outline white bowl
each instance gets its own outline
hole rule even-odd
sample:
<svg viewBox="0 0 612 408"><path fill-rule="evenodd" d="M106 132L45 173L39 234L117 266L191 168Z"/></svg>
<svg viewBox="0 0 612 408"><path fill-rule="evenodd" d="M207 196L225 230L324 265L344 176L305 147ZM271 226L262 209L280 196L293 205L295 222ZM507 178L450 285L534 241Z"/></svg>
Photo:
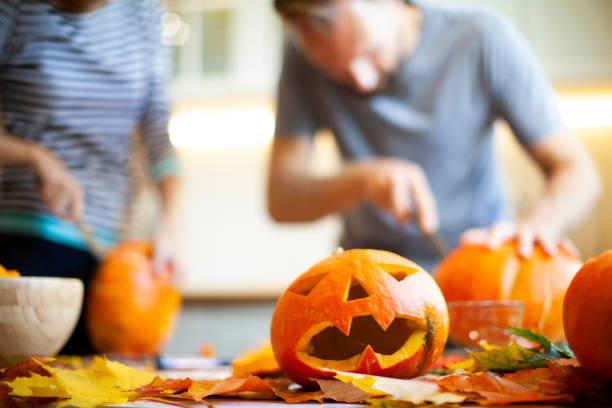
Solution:
<svg viewBox="0 0 612 408"><path fill-rule="evenodd" d="M0 367L8 367L30 357L54 357L66 343L73 331L79 317L83 300L83 285L80 280L69 278L35 277L21 277L17 278L0 278Z"/></svg>

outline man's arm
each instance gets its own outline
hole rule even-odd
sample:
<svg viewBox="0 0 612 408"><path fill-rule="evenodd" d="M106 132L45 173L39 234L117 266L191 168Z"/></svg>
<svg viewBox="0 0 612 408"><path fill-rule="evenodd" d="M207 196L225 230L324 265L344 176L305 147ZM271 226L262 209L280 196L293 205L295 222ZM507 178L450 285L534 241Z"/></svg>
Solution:
<svg viewBox="0 0 612 408"><path fill-rule="evenodd" d="M354 171L345 169L333 177L321 178L315 178L308 174L308 162L310 155L312 143L310 138L302 137L289 138L277 137L274 141L271 158L268 188L268 210L274 220L280 222L303 222L316 220L329 214L344 211L362 200L363 196L362 186Z"/></svg>
<svg viewBox="0 0 612 408"><path fill-rule="evenodd" d="M521 214L519 218L519 223L526 223L533 226L534 230L553 239L561 237L564 233L574 227L588 212L597 200L601 189L600 180L594 165L588 153L584 147L569 130L560 130L542 141L534 145L530 150L530 154L545 174L547 180L543 194L536 203Z"/></svg>
<svg viewBox="0 0 612 408"><path fill-rule="evenodd" d="M549 254L555 251L557 241L583 217L598 195L599 183L594 167L584 148L570 132L563 129L562 120L557 106L556 95L536 57L523 37L513 25L504 19L492 18L482 26L482 63L484 78L491 96L492 107L497 115L507 121L518 140L529 153L546 175L545 191L534 206L528 209L513 223L497 223L486 229L469 230L461 237L461 241L497 247L505 240L514 238L518 239L520 252L524 257L531 254L534 243L539 243Z"/></svg>
<svg viewBox="0 0 612 408"><path fill-rule="evenodd" d="M336 175L324 178L313 177L308 172L308 162L312 145L309 137L276 137L273 146L268 187L268 210L273 219L280 222L299 222L312 221L333 213L340 213L355 205L368 201L374 203L394 216L399 223L407 223L413 215L421 229L428 233L438 229L439 222L434 198L423 171L416 164L396 159L376 158L347 163Z"/></svg>
<svg viewBox="0 0 612 408"><path fill-rule="evenodd" d="M539 244L550 254L556 252L556 245L561 239L561 244L571 251L573 247L569 242L564 243L561 238L585 216L597 200L601 189L599 176L587 151L574 135L565 128L553 133L542 141L533 145L529 150L531 156L545 174L546 180L544 191L537 201L523 212L514 223L499 223L485 229L474 229L466 231L461 238L462 243L485 244L495 248L506 240L517 236L520 253L524 256L530 256L534 242Z"/></svg>

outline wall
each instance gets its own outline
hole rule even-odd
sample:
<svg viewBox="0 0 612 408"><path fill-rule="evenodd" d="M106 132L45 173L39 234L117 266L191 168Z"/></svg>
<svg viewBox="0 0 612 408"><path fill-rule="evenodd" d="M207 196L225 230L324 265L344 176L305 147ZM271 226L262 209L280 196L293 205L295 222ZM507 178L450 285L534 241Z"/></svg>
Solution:
<svg viewBox="0 0 612 408"><path fill-rule="evenodd" d="M608 0L460 0L426 0L426 2L448 5L471 6L484 7L506 16L512 20L527 39L537 55L551 80L556 81L579 81L610 78L612 74L612 7L612 2Z"/></svg>

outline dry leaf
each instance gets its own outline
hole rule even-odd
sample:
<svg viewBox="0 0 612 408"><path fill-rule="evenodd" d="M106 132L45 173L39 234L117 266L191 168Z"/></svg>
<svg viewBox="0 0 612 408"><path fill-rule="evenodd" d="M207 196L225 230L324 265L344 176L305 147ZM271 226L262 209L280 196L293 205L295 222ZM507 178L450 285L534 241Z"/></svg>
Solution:
<svg viewBox="0 0 612 408"><path fill-rule="evenodd" d="M157 375L151 383L133 391L138 394L138 398L149 397L161 397L175 394L189 389L193 383L191 379L188 378L184 379L163 379L158 376Z"/></svg>
<svg viewBox="0 0 612 408"><path fill-rule="evenodd" d="M20 275L18 271L16 270L9 270L5 269L1 264L0 267L0 277L20 277Z"/></svg>
<svg viewBox="0 0 612 408"><path fill-rule="evenodd" d="M356 403L365 401L369 396L367 392L351 384L342 382L342 381L331 379L318 379L316 381L320 387L323 394L324 398L333 400L339 402Z"/></svg>
<svg viewBox="0 0 612 408"><path fill-rule="evenodd" d="M368 393L371 398L383 396L393 400L408 402L416 405L428 402L437 404L454 403L459 403L465 400L465 397L454 393L446 392L442 392L436 384L422 380L406 379L400 379L344 372L336 372L336 378L344 382L350 383Z"/></svg>
<svg viewBox="0 0 612 408"><path fill-rule="evenodd" d="M216 357L216 353L212 344L208 343L202 343L199 348L199 355L203 357L209 358Z"/></svg>
<svg viewBox="0 0 612 408"><path fill-rule="evenodd" d="M574 357L573 354L566 343L552 343L543 335L527 330L510 327L512 334L519 339L525 340L536 346L532 348L527 348L521 345L514 338L510 345L503 347L490 345L485 342L480 344L485 350L481 352L470 352L470 359L450 365L451 370L461 369L471 371L486 371L511 372L527 368L541 368L546 367L549 362L558 359L570 359Z"/></svg>
<svg viewBox="0 0 612 408"><path fill-rule="evenodd" d="M607 390L605 387L587 375L580 367L575 359L568 360L567 359L550 362L546 368L521 370L514 373L505 374L503 378L525 386L533 390L550 394L555 394L570 393L578 396L590 394L603 393Z"/></svg>
<svg viewBox="0 0 612 408"><path fill-rule="evenodd" d="M52 359L44 358L30 358L4 370L0 374L0 382L8 382L20 377L30 377L34 373L44 376L51 376L51 374L44 366L45 363L52 361Z"/></svg>
<svg viewBox="0 0 612 408"><path fill-rule="evenodd" d="M573 398L571 394L561 394L553 395L540 392L525 385L519 384L489 372L483 372L473 373L466 372L462 373L457 373L437 379L427 379L437 384L443 389L447 391L473 395L466 395L471 399L483 404L503 404L523 402L555 402L559 403L572 402Z"/></svg>
<svg viewBox="0 0 612 408"><path fill-rule="evenodd" d="M309 401L323 402L326 397L321 390L311 391L306 391L301 387L295 384L290 380L286 378L281 378L279 379L268 379L266 380L272 387L276 395L288 403L299 403Z"/></svg>
<svg viewBox="0 0 612 408"><path fill-rule="evenodd" d="M102 405L119 404L127 402L129 398L136 395L132 390L150 383L156 375L144 371L133 369L118 363L109 361L100 357L94 357L93 363L87 368L74 370L58 369L45 365L41 365L51 376L45 376L34 373L29 377L18 377L6 384L11 388L10 395L20 397L30 397L61 398L58 407L69 406L84 408L91 408Z"/></svg>
<svg viewBox="0 0 612 408"><path fill-rule="evenodd" d="M275 399L276 395L273 389L267 382L256 376L251 376L243 378L232 377L216 382L204 397L213 395L222 396L236 396L247 399ZM194 383L198 383L198 381L194 381Z"/></svg>
<svg viewBox="0 0 612 408"><path fill-rule="evenodd" d="M269 342L268 342L261 345L256 349L248 351L232 361L233 376L263 375L268 374L280 373L280 368L276 360L271 346Z"/></svg>

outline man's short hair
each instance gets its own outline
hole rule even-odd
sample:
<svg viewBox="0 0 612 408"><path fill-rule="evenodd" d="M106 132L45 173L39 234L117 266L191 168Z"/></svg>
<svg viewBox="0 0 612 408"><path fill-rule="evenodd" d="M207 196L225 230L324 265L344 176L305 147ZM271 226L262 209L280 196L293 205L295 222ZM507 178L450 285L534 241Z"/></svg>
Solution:
<svg viewBox="0 0 612 408"><path fill-rule="evenodd" d="M325 25L329 25L332 21L335 15L335 6L336 0L273 0L273 3L276 10L286 21L294 21L300 18L304 18L311 21ZM411 4L413 0L404 0L404 3Z"/></svg>
<svg viewBox="0 0 612 408"><path fill-rule="evenodd" d="M278 13L287 21L294 21L301 18L325 24L329 24L333 19L335 12L335 0L274 0L274 6Z"/></svg>

